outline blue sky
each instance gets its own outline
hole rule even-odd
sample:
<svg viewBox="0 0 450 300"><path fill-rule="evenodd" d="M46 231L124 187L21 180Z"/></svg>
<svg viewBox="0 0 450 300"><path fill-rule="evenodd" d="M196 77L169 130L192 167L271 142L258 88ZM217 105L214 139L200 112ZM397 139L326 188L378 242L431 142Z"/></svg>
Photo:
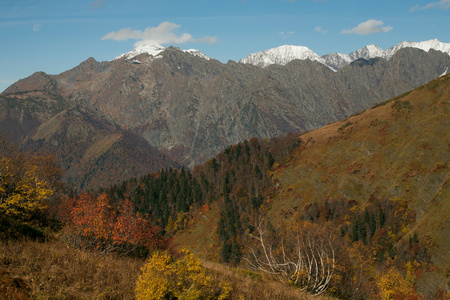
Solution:
<svg viewBox="0 0 450 300"><path fill-rule="evenodd" d="M38 71L43 71L49 74L57 74L76 66L91 56L99 61L110 60L123 53L130 51L135 44L147 39L165 46L173 45L185 49L197 48L207 55L225 63L229 60L237 61L251 53L265 50L287 44L305 46L321 55L334 52L349 53L369 44L376 44L384 50L402 41L423 41L436 38L445 43L450 43L450 0L386 0L372 1L347 0L142 0L0 0L0 92L16 81Z"/></svg>

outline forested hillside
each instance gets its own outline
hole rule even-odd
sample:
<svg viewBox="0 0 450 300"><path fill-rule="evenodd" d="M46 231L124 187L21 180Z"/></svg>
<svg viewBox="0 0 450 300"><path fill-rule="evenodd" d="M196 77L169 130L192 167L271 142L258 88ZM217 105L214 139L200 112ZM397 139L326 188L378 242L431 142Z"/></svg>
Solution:
<svg viewBox="0 0 450 300"><path fill-rule="evenodd" d="M265 195L257 210L257 219L247 219L244 214L232 224L224 227L241 233L239 239L225 234L221 228L225 222L226 203L240 202L238 193L232 195L233 200L229 201L227 192L221 195L224 204L212 205L212 210L189 230L177 235L177 240L207 255L214 256L211 243L202 241L201 236L217 237L215 243L224 247L222 236L227 236L230 246L235 239L248 246L251 239L258 243L257 235L264 232L265 247L272 249L275 261L267 262L257 255L249 255L254 267L267 270L286 258L276 256L275 251L285 243L289 244L289 236L294 239L293 232L318 232L319 236L312 235L305 238L332 244L336 262L344 272L329 279L328 291L347 297L365 298L369 295L399 295L415 297L422 293L426 299L439 290L444 290L449 265L448 256L449 203L448 186L449 141L448 124L450 76L445 76L348 119L299 136L298 141L300 145L275 162L264 177L269 178L270 193ZM255 246L239 248L243 257L259 247ZM392 281L403 281L402 290L385 285ZM232 206L228 206L233 213L239 211ZM295 242L291 239L291 247L298 247ZM213 228L212 217L218 225ZM328 228L325 234L322 228Z"/></svg>
<svg viewBox="0 0 450 300"><path fill-rule="evenodd" d="M449 216L448 171L449 157L449 125L450 76L444 76L412 91L392 99L342 121L299 135L295 134L264 140L254 138L229 147L204 164L191 169L166 169L84 194L53 197L61 188L58 171L50 158L44 159L30 155L18 156L6 146L1 154L1 225L9 234L0 237L5 240L27 236L43 241L53 239L87 256L102 253L118 259L130 258L143 268L133 271L133 284L120 297L144 297L160 292L163 298L186 294L215 299L235 299L257 296L241 283L247 280L268 283L259 298L283 297L292 298L306 297L303 293L349 299L444 299L449 296L446 285L448 280ZM0 262L7 271L2 280L10 286L10 274L21 259L9 245L21 248L16 244L2 241L4 255ZM294 294L281 294L268 287L273 280L294 288ZM40 279L39 284L44 290L57 288L52 281ZM105 295L113 296L110 283L103 283ZM41 295L35 283L28 281L35 295ZM58 287L60 295L72 294L66 287ZM100 295L86 287L92 295ZM40 255L41 264L48 264Z"/></svg>

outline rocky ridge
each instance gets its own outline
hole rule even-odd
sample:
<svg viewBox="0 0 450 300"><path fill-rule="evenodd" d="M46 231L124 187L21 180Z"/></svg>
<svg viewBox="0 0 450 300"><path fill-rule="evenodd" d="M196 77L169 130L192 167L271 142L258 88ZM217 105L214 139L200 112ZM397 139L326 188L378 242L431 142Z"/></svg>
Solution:
<svg viewBox="0 0 450 300"><path fill-rule="evenodd" d="M284 66L274 65L264 68L230 61L226 65L212 59L208 60L173 47L168 47L158 54L158 59L144 52L130 59L124 57L108 62L98 62L91 58L72 69L57 75L36 73L15 83L2 93L0 121L9 132L15 132L15 139L35 150L44 149L48 141L44 139L39 146L33 137L39 128L51 128L45 124L58 114L80 105L89 109L89 114L109 120L121 131L129 132L166 156L188 166L203 163L228 146L252 137L269 138L291 132L304 132L342 119L423 84L443 74L450 65L450 56L441 52L432 50L428 52L411 48L401 49L389 60L374 58L368 60L360 59L335 72L317 61L305 60L294 60ZM15 110L8 115L3 112ZM80 122L73 118L72 123Z"/></svg>

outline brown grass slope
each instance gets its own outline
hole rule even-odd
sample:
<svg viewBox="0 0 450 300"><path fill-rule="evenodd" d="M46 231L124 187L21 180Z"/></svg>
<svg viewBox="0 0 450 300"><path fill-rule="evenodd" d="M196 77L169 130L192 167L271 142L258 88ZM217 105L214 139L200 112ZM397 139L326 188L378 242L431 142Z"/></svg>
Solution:
<svg viewBox="0 0 450 300"><path fill-rule="evenodd" d="M0 299L135 299L135 289L137 280L145 261L141 259L122 257L78 250L68 247L66 243L59 239L53 239L44 243L24 240L20 241L0 241ZM227 282L232 289L228 299L328 299L324 297L313 297L296 289L262 277L257 274L206 261L203 264L212 280L216 282Z"/></svg>
<svg viewBox="0 0 450 300"><path fill-rule="evenodd" d="M0 241L0 299L133 299L135 284L144 261L131 258L120 258L113 255L103 255L99 253L75 250L62 241L56 240L43 243L23 240L21 241Z"/></svg>
<svg viewBox="0 0 450 300"><path fill-rule="evenodd" d="M448 277L450 270L450 197L448 189L450 150L450 120L449 116L450 100L450 76L447 75L405 94L399 96L360 114L302 135L302 146L296 149L288 162L273 172L273 178L278 188L277 196L273 201L269 215L271 219L276 220L282 216L286 216L310 203L339 198L358 201L364 205L370 196L381 198L399 198L408 200L417 215L415 224L403 238L406 238L415 231L421 236L428 235L436 245L433 251L433 261L442 277ZM422 285L437 285L439 280L430 280Z"/></svg>

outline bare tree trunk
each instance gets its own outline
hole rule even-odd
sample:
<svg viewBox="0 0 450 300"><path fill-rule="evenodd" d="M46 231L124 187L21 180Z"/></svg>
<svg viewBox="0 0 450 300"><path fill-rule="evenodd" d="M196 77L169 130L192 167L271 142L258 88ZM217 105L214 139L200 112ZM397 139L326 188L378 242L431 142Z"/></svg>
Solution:
<svg viewBox="0 0 450 300"><path fill-rule="evenodd" d="M306 290L316 295L321 294L326 291L333 276L336 265L335 249L333 246L330 234L296 231L294 237L290 239L282 238L276 241L269 241L266 237L264 220L260 219L255 227L256 234L249 236L257 241L258 246L250 249L251 257L246 259L252 269L260 271L275 277L285 283L299 286L302 290Z"/></svg>

